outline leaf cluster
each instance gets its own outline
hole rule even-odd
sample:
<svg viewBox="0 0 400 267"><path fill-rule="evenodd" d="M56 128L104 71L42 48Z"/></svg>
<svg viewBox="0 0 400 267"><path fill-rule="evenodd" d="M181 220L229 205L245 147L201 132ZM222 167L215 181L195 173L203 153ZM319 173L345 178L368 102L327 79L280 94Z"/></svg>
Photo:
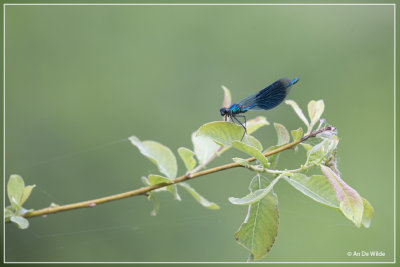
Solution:
<svg viewBox="0 0 400 267"><path fill-rule="evenodd" d="M273 246L278 231L279 219L278 198L272 189L280 180L284 180L294 188L313 200L340 212L358 227L369 227L374 210L369 202L342 180L336 164L336 156L339 139L335 129L323 132L315 136L313 131L319 121L318 131L324 123L322 116L325 106L322 100L310 101L308 105L308 119L294 100L287 100L286 104L290 105L306 127L305 131L301 128L289 131L281 123L273 123L277 134L277 143L265 149L260 141L250 134L269 123L265 117L258 117L247 122L247 134L242 141L243 128L231 122L219 121L204 124L197 131L192 134L193 150L184 147L178 148L178 153L185 165L189 176L202 168L213 159L229 149L233 148L254 158L255 161L238 157L233 158L233 161L256 173L249 185L249 194L242 197L230 197L229 201L235 205L248 205L248 212L244 221L235 234L236 241L250 251L249 261L259 260L265 256ZM176 176L176 160L171 151L162 145L151 141L139 142L136 137L131 137L131 141L142 153L158 166L159 171L163 173L168 177L152 176L143 179L146 185L153 185L159 183L167 183ZM298 168L290 170L276 170L279 154L265 156L269 152L287 145L291 140L301 144L305 153L304 162ZM158 189L149 194L149 199L154 199L154 193L159 191L166 190L171 192L177 200L181 200L177 191L177 184L190 192L188 183L180 183L166 186L166 188ZM201 205L210 208L218 208L217 204L207 201L197 193L192 194ZM231 94L227 88L223 87L225 93L224 106L230 106ZM320 175L308 175L310 169L320 170ZM301 141L314 136L313 142ZM154 215L157 207L156 203L152 214Z"/></svg>
<svg viewBox="0 0 400 267"><path fill-rule="evenodd" d="M7 188L8 198L11 204L5 208L5 222L11 222L15 223L20 229L25 229L29 227L29 221L22 216L23 215L28 213L33 210L24 209L22 206L30 196L31 192L35 185L26 186L21 176L17 175L11 175L9 180L7 184Z"/></svg>

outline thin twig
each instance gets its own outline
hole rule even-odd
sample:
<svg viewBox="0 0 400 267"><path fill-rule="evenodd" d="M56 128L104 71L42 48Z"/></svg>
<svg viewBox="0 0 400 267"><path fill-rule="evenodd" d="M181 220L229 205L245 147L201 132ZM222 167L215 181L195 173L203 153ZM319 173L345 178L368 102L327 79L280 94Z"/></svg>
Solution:
<svg viewBox="0 0 400 267"><path fill-rule="evenodd" d="M30 212L23 215L23 217L28 218L55 213L63 211L76 209L83 208L93 207L99 204L121 199L139 195L144 195L153 190L182 182L187 180L192 179L209 174L233 168L238 167L242 167L242 165L235 163L230 163L198 172L194 173L189 173L174 179L170 182L166 183L162 183L150 186L144 187L134 190L100 198L76 203L59 206L53 206ZM312 137L314 137L318 134L333 129L332 126L327 126L327 127L317 130L305 136L300 139L287 144L276 149L268 152L263 155L267 157L285 150L291 148L304 141ZM250 162L257 160L254 158L249 158L245 161Z"/></svg>

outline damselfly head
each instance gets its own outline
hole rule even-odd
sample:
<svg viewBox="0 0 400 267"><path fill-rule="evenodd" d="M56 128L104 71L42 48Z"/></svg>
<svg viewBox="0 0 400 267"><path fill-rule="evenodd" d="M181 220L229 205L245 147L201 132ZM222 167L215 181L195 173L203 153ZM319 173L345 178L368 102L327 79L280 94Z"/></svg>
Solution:
<svg viewBox="0 0 400 267"><path fill-rule="evenodd" d="M224 107L220 109L220 112L221 116L225 116L229 115L230 110L228 109L230 108L226 108Z"/></svg>

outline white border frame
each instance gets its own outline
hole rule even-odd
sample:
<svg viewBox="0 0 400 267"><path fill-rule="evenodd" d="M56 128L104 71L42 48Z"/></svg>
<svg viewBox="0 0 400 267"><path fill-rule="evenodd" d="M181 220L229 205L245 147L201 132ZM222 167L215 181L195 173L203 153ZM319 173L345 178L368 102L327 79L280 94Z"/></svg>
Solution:
<svg viewBox="0 0 400 267"><path fill-rule="evenodd" d="M355 3L343 4L337 3L339 4L311 4L307 3L299 4L295 3L291 4L285 3L280 4L272 3L187 3L117 3L113 4L109 3L59 3L3 3L3 203L5 204L6 187L5 182L5 100L6 95L5 92L5 72L5 66L6 59L5 54L6 48L5 44L6 28L5 24L6 12L6 6L286 6L290 5L297 6L393 6L394 22L394 44L393 48L394 56L393 64L394 68L394 103L394 174L394 256L392 262L254 262L253 264L309 264L379 264L391 264L396 263L396 179L396 3L384 3L380 4L374 3L361 4ZM212 263L223 264L227 263L238 264L242 264L246 262L9 262L5 261L5 218L3 213L3 263L82 263L86 264L101 263L132 264L154 264L158 263L181 264L195 263L204 264Z"/></svg>

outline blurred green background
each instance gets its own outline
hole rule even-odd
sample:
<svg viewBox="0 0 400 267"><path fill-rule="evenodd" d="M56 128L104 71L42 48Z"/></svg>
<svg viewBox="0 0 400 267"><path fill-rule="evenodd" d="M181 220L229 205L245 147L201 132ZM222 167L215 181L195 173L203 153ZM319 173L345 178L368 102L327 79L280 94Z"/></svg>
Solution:
<svg viewBox="0 0 400 267"><path fill-rule="evenodd" d="M176 151L181 145L192 148L190 134L207 121L221 120L219 113L223 95L221 84L230 88L235 102L282 77L301 79L287 98L297 101L304 111L309 100L324 99L326 107L323 117L338 129L340 139L338 155L342 178L375 206L375 212L370 229L358 229L340 214L307 198L283 181L274 188L279 197L280 223L277 240L266 261L392 261L394 256L393 135L393 6L6 6L6 178L15 173L22 175L26 183L37 185L25 207L37 209L45 207L52 202L63 204L92 199L141 187L140 176L157 173L157 169L125 139L133 134L144 140L156 140ZM246 261L248 252L234 241L233 235L246 215L247 207L233 206L227 201L230 196L244 196L253 173L243 169L234 169L193 180L191 184L208 199L219 204L222 210L207 210L196 203L190 195L182 191L183 202L177 202L167 193L160 193L161 209L158 217L149 216L153 204L141 196L105 204L92 209L75 210L30 220L31 227L23 232L10 223L5 226L5 261ZM270 122L279 122L293 130L303 125L289 106L283 104L271 111L247 113L248 118L264 114ZM254 134L266 147L276 143L275 131L271 125ZM289 168L301 163L291 150L282 154L279 168ZM348 257L346 252L378 250L386 254L382 257ZM245 155L230 151L211 163L209 167L231 162L232 157ZM185 172L182 162L178 159L179 175Z"/></svg>

